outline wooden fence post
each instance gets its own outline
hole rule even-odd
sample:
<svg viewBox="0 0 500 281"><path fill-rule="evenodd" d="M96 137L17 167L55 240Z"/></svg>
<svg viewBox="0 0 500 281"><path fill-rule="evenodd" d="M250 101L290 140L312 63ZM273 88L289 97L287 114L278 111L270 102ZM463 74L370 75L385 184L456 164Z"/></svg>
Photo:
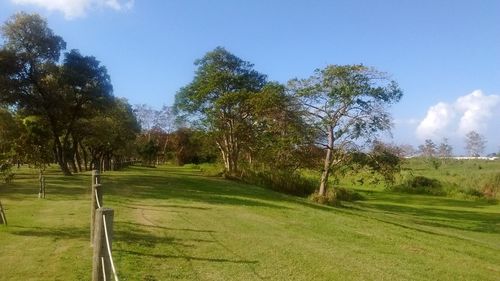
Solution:
<svg viewBox="0 0 500 281"><path fill-rule="evenodd" d="M109 241L110 251L111 247L113 238L113 228L114 210L109 208L100 208L96 210L95 227L96 225L95 232L93 254L93 258L92 281L97 281L110 280L112 270L111 265L110 252L108 251L107 244ZM104 221L106 222L107 236L104 225ZM104 215L105 221L103 218Z"/></svg>
<svg viewBox="0 0 500 281"><path fill-rule="evenodd" d="M39 191L38 198L45 198L45 178L43 174L40 174L39 181Z"/></svg>
<svg viewBox="0 0 500 281"><path fill-rule="evenodd" d="M91 187L91 210L90 233L90 240L91 246L94 245L93 240L94 239L95 219L96 209L98 209L100 204L102 208L103 201L102 198L102 188L100 184L100 174L98 170L93 170L91 180L92 178ZM97 197L96 199L96 195L97 193Z"/></svg>
<svg viewBox="0 0 500 281"><path fill-rule="evenodd" d="M7 226L7 221L3 207L0 201L0 224L5 224L3 225Z"/></svg>

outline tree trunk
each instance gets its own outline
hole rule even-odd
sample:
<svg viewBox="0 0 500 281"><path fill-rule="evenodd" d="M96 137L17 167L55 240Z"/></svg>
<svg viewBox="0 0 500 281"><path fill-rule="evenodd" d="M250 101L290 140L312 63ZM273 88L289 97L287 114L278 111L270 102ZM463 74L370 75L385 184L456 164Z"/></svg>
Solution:
<svg viewBox="0 0 500 281"><path fill-rule="evenodd" d="M78 171L78 172L82 172L82 160L80 154L79 144L76 140L73 145L74 145L75 160L77 165Z"/></svg>
<svg viewBox="0 0 500 281"><path fill-rule="evenodd" d="M87 153L85 147L82 146L80 142L80 145L78 146L80 146L82 151L84 164L84 168L86 171L90 169L90 167L88 165L88 158Z"/></svg>
<svg viewBox="0 0 500 281"><path fill-rule="evenodd" d="M65 176L71 176L72 174L67 164L66 157L64 156L65 152L61 143L58 137L55 137L54 140L55 150L54 148L57 163L60 167L61 170Z"/></svg>
<svg viewBox="0 0 500 281"><path fill-rule="evenodd" d="M328 182L330 171L330 169L332 162L333 142L334 144L333 135L333 128L329 125L328 132L328 144L326 154L324 161L324 165L321 177L319 191L318 190L318 195L323 196L325 196L328 188Z"/></svg>
<svg viewBox="0 0 500 281"><path fill-rule="evenodd" d="M73 153L73 158L72 156L70 160L69 158L69 162L73 171L73 173L78 173L78 171L74 155Z"/></svg>

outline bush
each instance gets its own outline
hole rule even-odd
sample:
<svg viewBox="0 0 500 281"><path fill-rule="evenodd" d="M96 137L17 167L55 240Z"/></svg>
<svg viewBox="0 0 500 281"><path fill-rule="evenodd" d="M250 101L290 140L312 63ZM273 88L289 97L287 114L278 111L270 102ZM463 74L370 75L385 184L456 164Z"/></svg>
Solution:
<svg viewBox="0 0 500 281"><path fill-rule="evenodd" d="M334 192L337 199L341 201L346 201L351 202L355 201L362 200L364 199L362 195L350 189L340 187L337 187L333 188L333 192Z"/></svg>
<svg viewBox="0 0 500 281"><path fill-rule="evenodd" d="M403 178L402 184L389 187L389 189L393 191L400 192L415 194L423 194L440 195L444 195L446 194L442 187L442 185L440 181L436 179L433 179L422 176L416 176L410 175Z"/></svg>
<svg viewBox="0 0 500 281"><path fill-rule="evenodd" d="M211 177L219 177L223 176L224 172L224 168L221 165L209 163L203 163L205 164L201 164L197 165L201 171L204 176Z"/></svg>
<svg viewBox="0 0 500 281"><path fill-rule="evenodd" d="M341 204L340 200L337 198L337 194L332 190L328 190L326 195L324 196L320 195L316 192L315 192L309 196L309 199L314 202L325 205L338 206L342 205Z"/></svg>
<svg viewBox="0 0 500 281"><path fill-rule="evenodd" d="M261 170L257 171L248 169L242 173L241 179L245 182L258 185L267 188L280 192L292 195L301 196L307 196L314 192L317 185L316 181L305 178L296 172L290 171L278 171Z"/></svg>
<svg viewBox="0 0 500 281"><path fill-rule="evenodd" d="M0 163L0 178L3 182L8 183L9 183L13 180L14 176L14 172L13 174L11 169L12 167L11 163L5 162L4 163Z"/></svg>
<svg viewBox="0 0 500 281"><path fill-rule="evenodd" d="M316 192L310 195L309 198L311 201L322 204L336 206L340 206L342 201L346 201L350 202L364 199L360 194L350 189L339 187L330 188L325 196L320 195Z"/></svg>

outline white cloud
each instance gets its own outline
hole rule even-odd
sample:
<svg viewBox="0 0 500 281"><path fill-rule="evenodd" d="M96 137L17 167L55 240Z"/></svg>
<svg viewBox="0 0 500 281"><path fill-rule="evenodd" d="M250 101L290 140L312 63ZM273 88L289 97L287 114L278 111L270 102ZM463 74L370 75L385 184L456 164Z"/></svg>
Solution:
<svg viewBox="0 0 500 281"><path fill-rule="evenodd" d="M27 5L33 5L41 7L50 11L58 11L62 12L67 19L72 19L80 17L84 17L89 9L98 8L110 8L117 11L126 10L130 10L134 4L134 0L129 0L125 1L119 0L11 0L14 4Z"/></svg>
<svg viewBox="0 0 500 281"><path fill-rule="evenodd" d="M424 119L419 124L416 131L417 136L421 139L461 136L470 131L473 130L483 133L487 131L489 123L494 118L494 114L500 112L500 96L494 95L484 95L479 89L469 94L458 98L453 104L442 102L430 107Z"/></svg>
<svg viewBox="0 0 500 281"><path fill-rule="evenodd" d="M451 105L442 102L430 107L425 118L421 121L417 128L417 136L422 139L429 138L433 138L437 137L438 133L441 132L449 126L451 122L455 117L455 113Z"/></svg>
<svg viewBox="0 0 500 281"><path fill-rule="evenodd" d="M485 96L479 89L470 94L457 99L455 106L458 111L462 113L458 129L458 132L464 134L473 130L480 131L484 131L487 129L487 125L486 121L492 116L500 102L500 96L493 95Z"/></svg>

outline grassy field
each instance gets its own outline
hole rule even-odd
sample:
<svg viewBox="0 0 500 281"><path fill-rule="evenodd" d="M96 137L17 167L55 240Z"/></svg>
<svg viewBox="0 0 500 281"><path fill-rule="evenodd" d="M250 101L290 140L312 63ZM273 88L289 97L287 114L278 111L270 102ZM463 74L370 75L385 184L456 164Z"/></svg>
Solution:
<svg viewBox="0 0 500 281"><path fill-rule="evenodd" d="M164 166L157 168L132 167L124 171L105 173L101 179L105 188L104 205L115 209L115 224L114 257L120 280L500 280L500 206L482 201L465 200L456 198L401 194L363 187L359 190L367 199L336 208L311 204L305 199L287 196L257 187L203 176L198 169ZM37 199L36 175L28 170L22 170L13 183L0 185L0 199L4 205L9 222L9 227L0 226L0 280L90 280L92 251L89 245L90 196L89 191L90 173L64 177L54 170L47 175L47 200Z"/></svg>

